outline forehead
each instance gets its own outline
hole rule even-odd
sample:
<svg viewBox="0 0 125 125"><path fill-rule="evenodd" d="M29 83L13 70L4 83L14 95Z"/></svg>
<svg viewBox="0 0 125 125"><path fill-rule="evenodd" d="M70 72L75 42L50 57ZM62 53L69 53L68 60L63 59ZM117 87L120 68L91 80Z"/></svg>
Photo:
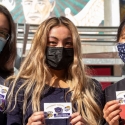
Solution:
<svg viewBox="0 0 125 125"><path fill-rule="evenodd" d="M2 13L0 13L0 28L1 28L8 31L9 29L9 23L7 17Z"/></svg>
<svg viewBox="0 0 125 125"><path fill-rule="evenodd" d="M121 34L125 34L125 28L124 26L121 32Z"/></svg>
<svg viewBox="0 0 125 125"><path fill-rule="evenodd" d="M56 26L51 29L49 33L49 36L53 36L62 38L67 37L71 37L71 33L69 29L65 26L61 26L63 25L59 26Z"/></svg>
<svg viewBox="0 0 125 125"><path fill-rule="evenodd" d="M60 32L62 33L66 33L71 34L70 30L65 26L61 25L62 26L57 26L53 27L50 31L50 33L55 33L59 34ZM62 34L60 34L60 35L61 35Z"/></svg>

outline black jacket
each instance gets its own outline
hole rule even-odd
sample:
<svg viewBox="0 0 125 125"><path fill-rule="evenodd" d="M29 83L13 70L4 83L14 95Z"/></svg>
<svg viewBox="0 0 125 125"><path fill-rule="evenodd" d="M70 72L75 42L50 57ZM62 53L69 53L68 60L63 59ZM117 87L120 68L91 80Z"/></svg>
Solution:
<svg viewBox="0 0 125 125"><path fill-rule="evenodd" d="M104 90L105 96L105 103L112 100L116 100L116 91L124 91L125 89L125 78L121 80L116 83L115 83L108 87ZM125 120L121 119L120 120L120 125L124 125L125 124Z"/></svg>

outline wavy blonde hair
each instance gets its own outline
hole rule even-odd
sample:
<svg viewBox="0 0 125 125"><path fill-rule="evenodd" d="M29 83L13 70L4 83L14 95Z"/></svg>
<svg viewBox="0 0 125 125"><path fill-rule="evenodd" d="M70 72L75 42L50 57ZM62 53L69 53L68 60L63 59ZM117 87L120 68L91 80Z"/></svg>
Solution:
<svg viewBox="0 0 125 125"><path fill-rule="evenodd" d="M11 81L11 89L9 94L8 92L7 102L8 100L8 108L6 109L10 109L12 101L14 97L15 103L15 104L11 110L12 111L15 107L16 104L18 100L18 95L22 89L24 91L23 110L23 115L25 115L28 103L28 100L31 96L31 100L32 108L33 112L38 111L40 111L40 98L48 77L51 77L51 74L45 62L46 58L45 54L49 32L53 27L62 25L67 27L70 30L72 37L74 52L74 60L71 66L69 67L68 72L67 81L65 81L69 84L70 90L68 91L72 92L71 101L73 106L77 106L76 112L77 110L82 116L88 125L99 125L102 119L102 111L100 107L97 103L97 98L95 92L96 84L94 84L92 79L89 78L86 74L85 67L82 63L81 46L80 38L77 29L72 22L68 19L64 17L52 17L41 24L36 32L32 41L32 45L30 50L28 54L22 64L19 72L16 76L12 76L7 80ZM24 83L20 85L16 91L14 94L14 90L17 85L17 80L19 80L20 79L24 79Z"/></svg>

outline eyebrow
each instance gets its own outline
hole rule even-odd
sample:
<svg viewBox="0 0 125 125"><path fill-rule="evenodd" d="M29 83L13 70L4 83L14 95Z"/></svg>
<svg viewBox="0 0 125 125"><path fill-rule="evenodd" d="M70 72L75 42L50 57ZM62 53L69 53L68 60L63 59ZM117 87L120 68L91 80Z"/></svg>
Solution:
<svg viewBox="0 0 125 125"><path fill-rule="evenodd" d="M119 36L124 36L125 34L125 33L124 33Z"/></svg>
<svg viewBox="0 0 125 125"><path fill-rule="evenodd" d="M9 32L9 29L8 28L4 28L0 27L0 30L4 31Z"/></svg>
<svg viewBox="0 0 125 125"><path fill-rule="evenodd" d="M57 40L59 39L53 36L49 36L48 38L53 38ZM68 37L63 40L71 39L73 38L69 36L70 37Z"/></svg>

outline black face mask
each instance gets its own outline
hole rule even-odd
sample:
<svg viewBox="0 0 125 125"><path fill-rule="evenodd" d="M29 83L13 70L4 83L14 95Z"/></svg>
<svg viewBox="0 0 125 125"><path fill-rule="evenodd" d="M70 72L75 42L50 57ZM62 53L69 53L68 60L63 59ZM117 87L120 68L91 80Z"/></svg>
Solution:
<svg viewBox="0 0 125 125"><path fill-rule="evenodd" d="M74 52L73 48L69 48L57 47L47 47L46 52L46 62L49 67L54 69L56 70L60 70L68 68L73 61L74 56Z"/></svg>

